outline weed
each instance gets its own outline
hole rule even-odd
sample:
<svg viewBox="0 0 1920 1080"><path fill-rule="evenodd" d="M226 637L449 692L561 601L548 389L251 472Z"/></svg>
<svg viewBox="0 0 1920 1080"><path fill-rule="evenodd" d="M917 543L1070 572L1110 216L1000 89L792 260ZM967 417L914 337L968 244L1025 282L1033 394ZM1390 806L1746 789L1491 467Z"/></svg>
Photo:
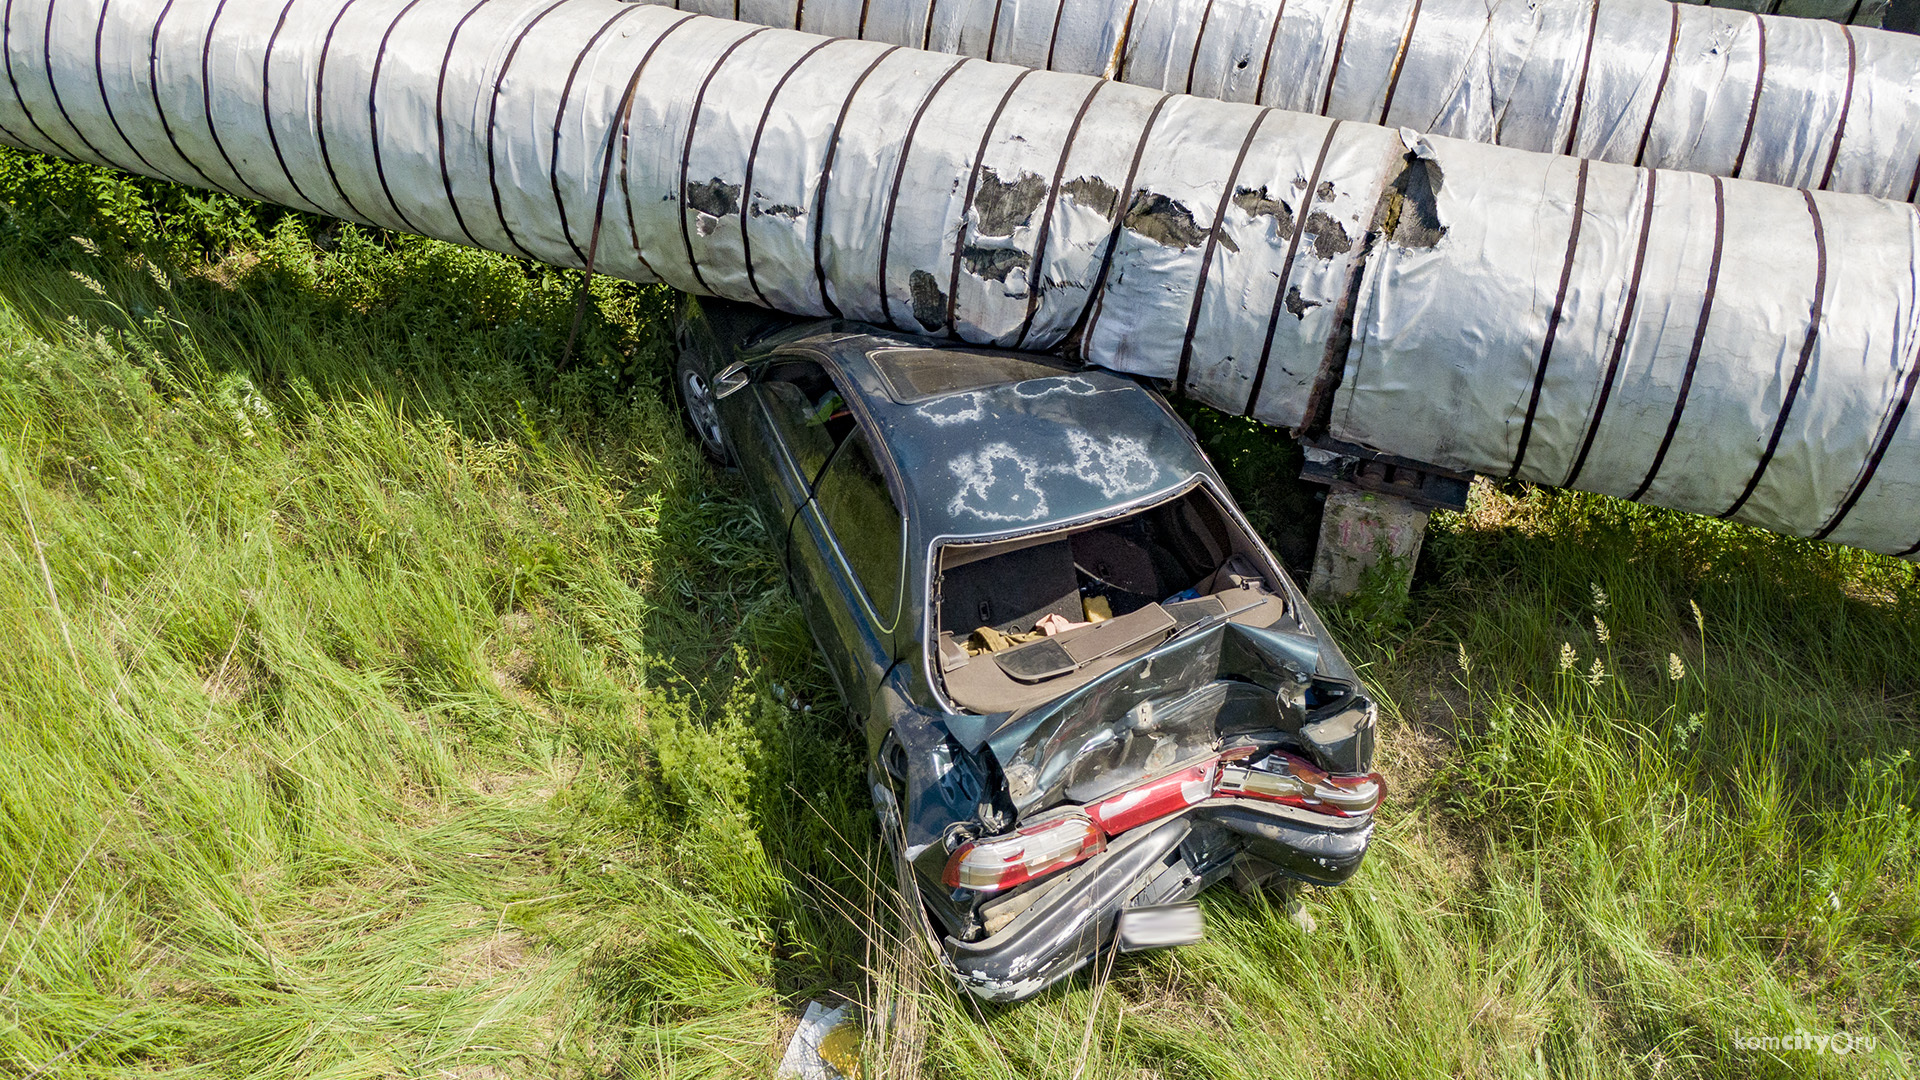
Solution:
<svg viewBox="0 0 1920 1080"><path fill-rule="evenodd" d="M666 386L665 291L594 281L583 349L569 371L557 369L579 275L0 151L0 638L0 1068L12 1075L766 1075L806 1000L845 994L864 1005L872 1075L1061 1077L1912 1075L1920 1007L1920 771L1912 764L1920 686L1920 580L1896 561L1588 495L1479 488L1465 513L1435 515L1420 576L1389 619L1336 624L1385 709L1380 761L1393 787L1368 862L1348 886L1303 895L1313 933L1276 896L1209 891L1201 946L1127 957L1018 1007L981 1006L928 977L876 846L861 753L782 580L781 558L730 477L712 471L684 436ZM1305 515L1294 449L1263 429L1192 414L1261 529L1281 534ZM1747 1049L1735 1039L1803 1029L1878 1039L1867 1055Z"/></svg>

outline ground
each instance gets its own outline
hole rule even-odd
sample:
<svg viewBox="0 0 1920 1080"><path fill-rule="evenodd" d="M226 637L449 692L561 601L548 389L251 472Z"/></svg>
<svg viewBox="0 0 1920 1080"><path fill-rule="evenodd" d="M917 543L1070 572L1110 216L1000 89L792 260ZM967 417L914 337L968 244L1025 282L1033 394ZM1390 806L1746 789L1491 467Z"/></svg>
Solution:
<svg viewBox="0 0 1920 1080"><path fill-rule="evenodd" d="M16 1076L457 1077L767 1075L808 1000L850 998L865 1007L869 1076L1124 1078L1263 1076L1912 1076L1920 1046L1920 764L1920 576L1893 560L1577 493L1481 487L1466 513L1437 516L1411 593L1379 588L1328 615L1384 707L1383 768L1392 787L1371 856L1352 883L1304 896L1312 932L1265 895L1206 894L1207 942L1191 949L1129 957L1017 1007L981 1006L934 980L899 936L846 721L739 484L699 458L669 399L665 291L595 282L580 343L566 355L579 275L0 151L0 656L0 1071ZM1190 413L1254 521L1287 551L1306 506L1283 438L1243 422Z"/></svg>

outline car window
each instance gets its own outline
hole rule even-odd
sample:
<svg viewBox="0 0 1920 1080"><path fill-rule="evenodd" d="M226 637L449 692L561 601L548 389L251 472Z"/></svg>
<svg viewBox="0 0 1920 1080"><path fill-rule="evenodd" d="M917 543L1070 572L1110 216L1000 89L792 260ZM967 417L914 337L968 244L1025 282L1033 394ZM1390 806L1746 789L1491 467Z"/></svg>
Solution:
<svg viewBox="0 0 1920 1080"><path fill-rule="evenodd" d="M846 403L820 363L810 359L776 356L756 381L775 430L787 448L804 485L811 487L836 446L853 430L854 421Z"/></svg>
<svg viewBox="0 0 1920 1080"><path fill-rule="evenodd" d="M874 612L885 622L895 613L900 596L903 559L903 520L863 431L854 431L821 480L814 496L821 515Z"/></svg>
<svg viewBox="0 0 1920 1080"><path fill-rule="evenodd" d="M1060 359L1036 355L1016 355L944 349L899 348L880 350L870 354L874 366L883 378L889 397L901 404L913 404L954 393L1029 380L1070 375L1075 369Z"/></svg>

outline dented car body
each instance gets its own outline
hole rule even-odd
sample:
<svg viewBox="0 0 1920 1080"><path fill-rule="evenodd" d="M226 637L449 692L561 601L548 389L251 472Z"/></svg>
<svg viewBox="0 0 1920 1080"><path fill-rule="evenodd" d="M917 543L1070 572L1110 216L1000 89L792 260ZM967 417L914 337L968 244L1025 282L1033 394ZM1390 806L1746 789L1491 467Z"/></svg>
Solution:
<svg viewBox="0 0 1920 1080"><path fill-rule="evenodd" d="M1303 596L1247 525L1187 428L1156 393L1128 377L1037 356L969 349L835 320L795 321L733 304L689 300L676 383L707 452L737 465L784 552L790 579L835 680L864 728L871 788L884 834L932 944L960 985L989 1000L1019 1000L1073 973L1102 952L1188 943L1201 933L1193 896L1215 882L1339 884L1358 868L1385 788L1371 767L1377 712Z"/></svg>

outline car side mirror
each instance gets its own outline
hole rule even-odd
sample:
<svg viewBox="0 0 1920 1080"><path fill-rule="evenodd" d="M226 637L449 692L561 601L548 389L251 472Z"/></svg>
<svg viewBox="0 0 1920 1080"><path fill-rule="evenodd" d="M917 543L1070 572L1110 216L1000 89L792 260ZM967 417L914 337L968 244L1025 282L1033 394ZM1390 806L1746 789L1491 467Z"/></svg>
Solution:
<svg viewBox="0 0 1920 1080"><path fill-rule="evenodd" d="M734 361L716 374L713 383L713 399L718 400L726 398L746 387L750 381L747 371L747 364L743 361Z"/></svg>

